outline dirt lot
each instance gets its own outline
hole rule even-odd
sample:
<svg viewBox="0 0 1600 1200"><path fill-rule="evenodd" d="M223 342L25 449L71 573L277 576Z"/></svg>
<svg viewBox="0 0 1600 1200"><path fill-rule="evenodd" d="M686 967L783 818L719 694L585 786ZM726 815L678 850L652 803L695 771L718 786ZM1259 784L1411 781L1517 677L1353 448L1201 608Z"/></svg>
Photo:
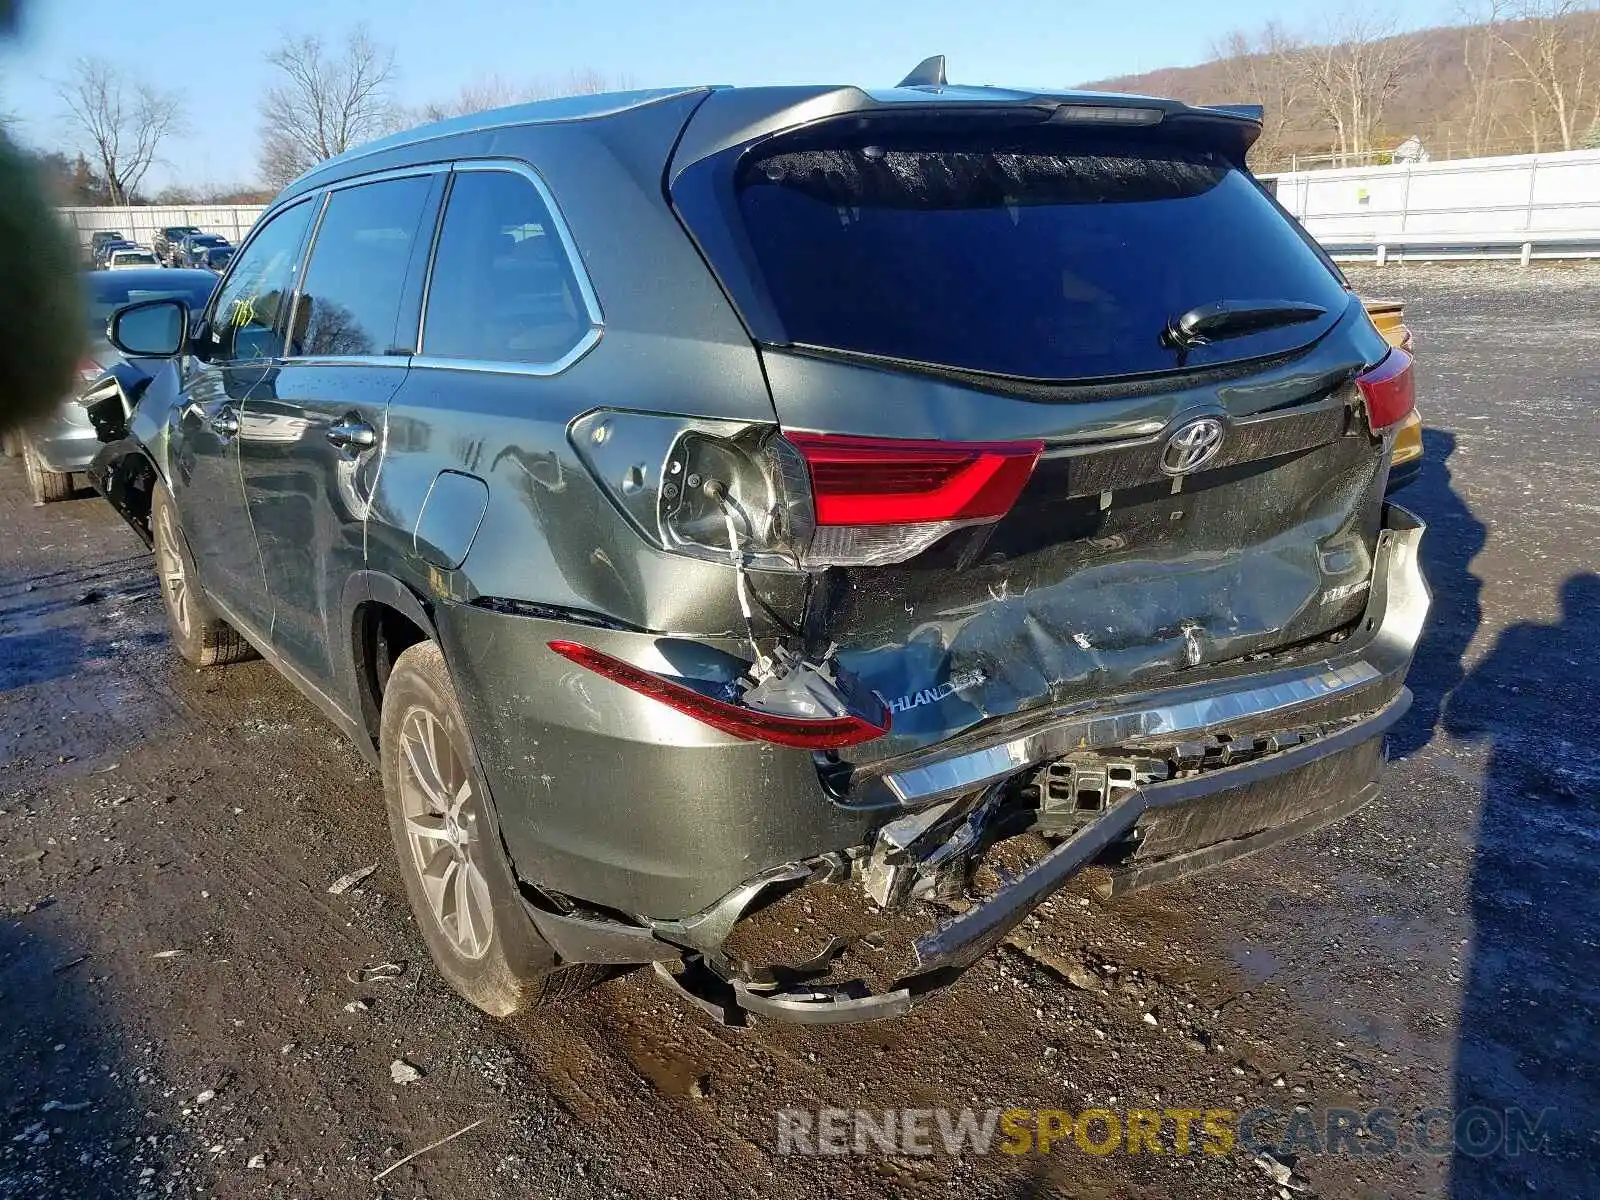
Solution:
<svg viewBox="0 0 1600 1200"><path fill-rule="evenodd" d="M831 1030L716 1028L637 972L562 1008L498 1024L457 1001L431 973L391 862L377 779L290 687L259 662L200 674L179 665L167 644L149 556L98 498L33 509L16 461L0 467L0 988L0 1198L181 1196L944 1195L953 1177L971 1197L1287 1196L1248 1152L1092 1156L1066 1143L1050 1155L780 1157L774 1118L780 1108L1226 1108L1393 1109L1401 1128L1430 1107L1545 1110L1542 1150L1521 1155L1300 1153L1288 1186L1328 1197L1600 1195L1600 776L1590 755L1600 739L1600 468L1600 269L1395 268L1357 280L1366 291L1403 296L1418 336L1429 465L1405 498L1431 525L1424 552L1436 599L1386 797L1335 828L1199 879L1106 904L1080 879L996 957L899 1023ZM472 1131L373 1182L385 1166L475 1121ZM327 894L332 879L373 862L378 871L342 896ZM351 972L386 961L402 965L397 979L358 983ZM424 1072L414 1085L393 1083L389 1064L402 1057Z"/></svg>

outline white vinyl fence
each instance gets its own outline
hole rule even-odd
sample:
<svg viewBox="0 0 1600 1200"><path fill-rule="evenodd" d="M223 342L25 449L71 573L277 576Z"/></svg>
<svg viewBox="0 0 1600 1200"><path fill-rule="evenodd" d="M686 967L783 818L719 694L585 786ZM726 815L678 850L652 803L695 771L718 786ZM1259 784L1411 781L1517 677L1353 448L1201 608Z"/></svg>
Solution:
<svg viewBox="0 0 1600 1200"><path fill-rule="evenodd" d="M58 210L68 226L76 231L81 246L86 250L95 231L118 231L142 246L149 247L155 233L164 226L195 225L204 231L222 234L237 246L266 207L259 205L194 205L177 206L70 207Z"/></svg>
<svg viewBox="0 0 1600 1200"><path fill-rule="evenodd" d="M1506 258L1519 260L1600 257L1600 150L1286 173L1265 178L1275 182L1277 198L1335 258L1373 260L1380 265L1392 259Z"/></svg>

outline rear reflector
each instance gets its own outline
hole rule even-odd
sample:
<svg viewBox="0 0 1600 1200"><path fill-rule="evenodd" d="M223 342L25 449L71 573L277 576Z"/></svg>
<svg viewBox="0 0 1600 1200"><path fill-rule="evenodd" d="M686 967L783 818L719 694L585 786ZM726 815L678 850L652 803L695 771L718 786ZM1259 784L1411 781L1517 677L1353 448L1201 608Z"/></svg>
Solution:
<svg viewBox="0 0 1600 1200"><path fill-rule="evenodd" d="M1044 445L1038 441L1007 443L955 443L786 432L785 437L805 459L810 475L818 526L864 526L995 520L1009 511L1029 479Z"/></svg>
<svg viewBox="0 0 1600 1200"><path fill-rule="evenodd" d="M1405 349L1393 348L1379 364L1357 377L1356 382L1365 400L1370 428L1375 432L1387 429L1405 418L1415 408L1413 358Z"/></svg>
<svg viewBox="0 0 1600 1200"><path fill-rule="evenodd" d="M886 711L881 726L854 715L817 719L792 718L761 712L708 696L700 691L581 644L564 641L551 641L548 648L567 659L633 691L656 700L673 709L738 738L803 749L818 750L855 746L888 733L889 719Z"/></svg>

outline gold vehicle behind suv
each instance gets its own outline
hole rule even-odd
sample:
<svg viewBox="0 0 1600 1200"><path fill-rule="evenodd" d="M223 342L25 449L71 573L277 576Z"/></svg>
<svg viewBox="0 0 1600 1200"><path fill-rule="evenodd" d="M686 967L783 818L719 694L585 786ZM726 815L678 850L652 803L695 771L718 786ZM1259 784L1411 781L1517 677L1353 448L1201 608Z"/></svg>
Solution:
<svg viewBox="0 0 1600 1200"><path fill-rule="evenodd" d="M1424 451L1420 413L1414 408L1396 431L1396 441L1390 473L1389 488L1391 492L1412 482L1420 472ZM1378 330L1389 344L1410 352L1414 347L1414 337L1405 323L1402 300L1363 299L1363 305Z"/></svg>

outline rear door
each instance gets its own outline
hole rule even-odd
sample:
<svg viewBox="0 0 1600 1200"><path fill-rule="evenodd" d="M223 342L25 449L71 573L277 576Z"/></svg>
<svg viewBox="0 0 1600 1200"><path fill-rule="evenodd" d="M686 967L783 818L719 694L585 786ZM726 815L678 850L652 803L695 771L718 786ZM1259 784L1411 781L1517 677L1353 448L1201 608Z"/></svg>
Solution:
<svg viewBox="0 0 1600 1200"><path fill-rule="evenodd" d="M206 358L192 357L185 361L181 404L174 412L170 443L169 482L203 587L262 636L270 634L271 614L263 569L240 481L239 439L246 402L273 386L291 296L315 207L303 201L275 214L256 231L208 307L210 344Z"/></svg>
<svg viewBox="0 0 1600 1200"><path fill-rule="evenodd" d="M273 615L274 642L279 653L313 683L355 712L347 632L341 625L345 582L365 564L364 527L382 455L387 403L405 377L415 345L423 279L443 174L424 168L419 172L337 187L326 195L292 314L288 344L269 385L253 392L242 411L239 449L244 491L260 548Z"/></svg>
<svg viewBox="0 0 1600 1200"><path fill-rule="evenodd" d="M815 644L837 643L842 660L890 703L895 732L865 748L863 758L924 746L996 716L1197 679L1316 640L1354 621L1362 612L1381 511L1387 444L1362 422L1352 379L1387 351L1341 280L1243 170L1239 124L1218 117L1084 104L882 114L811 124L688 168L673 193L759 342L781 428L806 461L819 523L809 562L821 580L807 619Z"/></svg>

